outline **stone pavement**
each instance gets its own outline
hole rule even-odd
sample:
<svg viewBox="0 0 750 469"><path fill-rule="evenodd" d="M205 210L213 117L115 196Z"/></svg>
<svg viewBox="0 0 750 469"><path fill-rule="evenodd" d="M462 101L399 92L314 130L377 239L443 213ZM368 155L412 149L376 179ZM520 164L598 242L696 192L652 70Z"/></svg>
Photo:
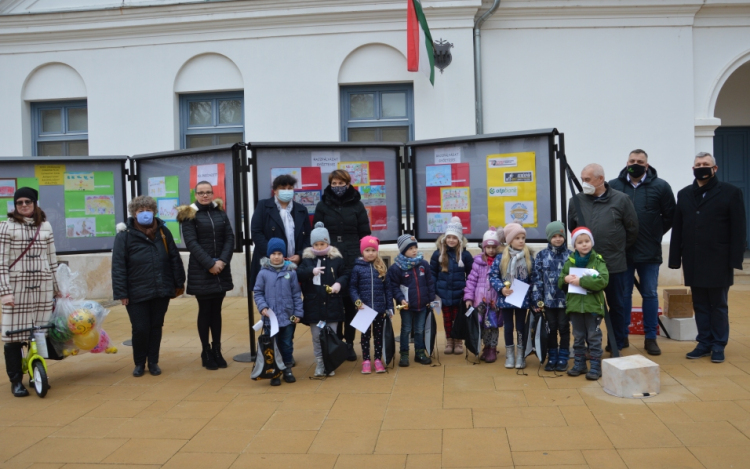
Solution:
<svg viewBox="0 0 750 469"><path fill-rule="evenodd" d="M161 358L162 376L133 378L131 349L121 346L118 355L82 355L49 365L52 388L46 398L13 398L6 384L0 395L0 468L258 468L435 468L442 467L687 468L749 467L750 453L750 285L738 285L730 291L731 338L724 364L711 364L707 358L690 362L683 357L695 344L661 339L662 356L652 358L662 366L662 394L645 400L618 399L605 394L600 384L582 378L537 376L537 359L530 358L526 377L503 367L503 361L472 366L461 356L440 356L441 366L414 365L367 377L359 372L360 363L347 363L326 381L308 379L314 369L309 330L299 326L296 339L297 383L274 387L249 380L250 365L231 362L228 369L208 372L201 367L195 322L196 306L194 299L174 300L167 315ZM224 311L225 357L248 350L246 298L227 298ZM129 322L124 307L114 307L104 327L117 344L129 337ZM643 340L632 335L626 354L639 353Z"/></svg>

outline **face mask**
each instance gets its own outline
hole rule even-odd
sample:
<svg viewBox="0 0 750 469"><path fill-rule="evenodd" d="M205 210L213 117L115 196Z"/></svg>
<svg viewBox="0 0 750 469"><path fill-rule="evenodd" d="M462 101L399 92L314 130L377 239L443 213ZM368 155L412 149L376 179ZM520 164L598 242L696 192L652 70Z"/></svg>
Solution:
<svg viewBox="0 0 750 469"><path fill-rule="evenodd" d="M582 182L582 189L584 194L588 195L592 195L596 192L596 187L586 182Z"/></svg>
<svg viewBox="0 0 750 469"><path fill-rule="evenodd" d="M697 168L693 168L694 177L698 180L703 180L711 178L713 175L713 167L699 167Z"/></svg>
<svg viewBox="0 0 750 469"><path fill-rule="evenodd" d="M294 196L294 190L289 190L279 189L278 192L277 197L279 201L286 203L291 202Z"/></svg>
<svg viewBox="0 0 750 469"><path fill-rule="evenodd" d="M631 177L638 178L640 178L646 171L646 167L638 164L631 164L633 165L628 165L627 170Z"/></svg>
<svg viewBox="0 0 750 469"><path fill-rule="evenodd" d="M344 186L331 186L332 191L333 191L336 196L341 197L345 193L348 188L346 185Z"/></svg>
<svg viewBox="0 0 750 469"><path fill-rule="evenodd" d="M139 212L136 216L137 221L141 225L147 226L152 224L154 219L154 215L153 212L147 211L142 211L144 212Z"/></svg>

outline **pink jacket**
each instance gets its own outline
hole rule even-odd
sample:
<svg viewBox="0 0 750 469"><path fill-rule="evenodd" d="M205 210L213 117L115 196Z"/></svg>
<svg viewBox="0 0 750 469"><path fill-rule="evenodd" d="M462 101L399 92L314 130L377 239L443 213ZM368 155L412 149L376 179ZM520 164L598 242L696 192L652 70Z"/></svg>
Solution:
<svg viewBox="0 0 750 469"><path fill-rule="evenodd" d="M487 304L497 300L497 292L490 286L489 279L489 273L491 265L488 265L483 258L482 253L474 257L474 263L471 271L466 281L466 286L464 292L464 301L471 300L474 306L478 305L484 300Z"/></svg>

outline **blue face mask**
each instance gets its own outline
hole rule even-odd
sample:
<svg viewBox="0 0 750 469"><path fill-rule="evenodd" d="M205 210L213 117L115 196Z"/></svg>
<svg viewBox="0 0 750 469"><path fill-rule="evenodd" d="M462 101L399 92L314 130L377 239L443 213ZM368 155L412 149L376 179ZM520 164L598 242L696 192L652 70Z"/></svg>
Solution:
<svg viewBox="0 0 750 469"><path fill-rule="evenodd" d="M149 211L144 211L142 212L137 213L136 218L139 224L145 226L153 224L154 216L153 212Z"/></svg>
<svg viewBox="0 0 750 469"><path fill-rule="evenodd" d="M286 203L291 202L294 196L294 190L279 189L277 197L279 201Z"/></svg>

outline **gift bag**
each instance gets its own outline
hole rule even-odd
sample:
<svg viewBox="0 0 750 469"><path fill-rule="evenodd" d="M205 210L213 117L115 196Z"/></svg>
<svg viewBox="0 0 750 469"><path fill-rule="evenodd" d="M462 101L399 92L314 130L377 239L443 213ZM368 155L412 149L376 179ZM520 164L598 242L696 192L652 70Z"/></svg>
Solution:
<svg viewBox="0 0 750 469"><path fill-rule="evenodd" d="M383 363L387 366L393 361L396 351L396 345L394 332L390 316L387 315L382 321L384 321L383 326Z"/></svg>
<svg viewBox="0 0 750 469"><path fill-rule="evenodd" d="M437 325L433 308L428 306L425 322L424 333L424 338L427 356L432 356L433 351L435 350L437 331Z"/></svg>
<svg viewBox="0 0 750 469"><path fill-rule="evenodd" d="M347 346L330 327L326 326L322 330L319 336L325 370L326 375L327 375L336 370L346 359L348 355Z"/></svg>
<svg viewBox="0 0 750 469"><path fill-rule="evenodd" d="M286 368L276 343L275 339L264 332L257 338L257 353L254 367L251 373L251 379L256 380L280 378Z"/></svg>

